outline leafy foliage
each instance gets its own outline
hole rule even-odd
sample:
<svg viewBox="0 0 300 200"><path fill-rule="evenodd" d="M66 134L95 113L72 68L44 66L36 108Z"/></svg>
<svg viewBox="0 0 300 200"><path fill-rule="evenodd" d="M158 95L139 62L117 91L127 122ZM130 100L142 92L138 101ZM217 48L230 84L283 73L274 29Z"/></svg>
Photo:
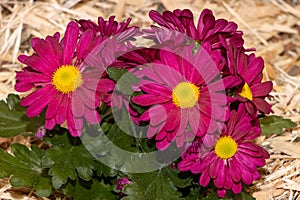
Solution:
<svg viewBox="0 0 300 200"><path fill-rule="evenodd" d="M144 199L148 200L155 199L160 200L179 199L182 194L177 190L176 186L183 187L189 185L191 179L181 179L178 177L179 171L167 167L157 171L139 174L132 174L129 176L133 183L128 186L127 187L125 192L128 196L123 199L129 200L140 199Z"/></svg>
<svg viewBox="0 0 300 200"><path fill-rule="evenodd" d="M100 181L94 178L95 179L93 179L89 181L85 181L81 179L77 179L74 181L69 180L65 187L62 190L64 193L70 196L75 197L76 200L88 200L86 199L93 200L109 200L116 199L114 194L112 192L112 186L104 183L103 181Z"/></svg>
<svg viewBox="0 0 300 200"><path fill-rule="evenodd" d="M109 67L111 68L107 68L106 70L110 78L117 82L124 74L128 72L128 70L124 69L120 69L116 67Z"/></svg>
<svg viewBox="0 0 300 200"><path fill-rule="evenodd" d="M47 170L43 168L42 163L42 158L44 154L42 150L35 146L32 146L30 151L26 146L19 144L12 144L11 149L14 156L11 155L1 149L0 150L0 177L4 178L12 175L10 181L13 187L33 187L36 191L37 195L42 196L48 196L51 194L52 190L51 182L50 178L47 174Z"/></svg>
<svg viewBox="0 0 300 200"><path fill-rule="evenodd" d="M44 120L43 117L38 117L31 119L27 117L26 116L26 108L21 106L20 105L20 98L16 95L11 94L7 96L6 102L0 100L0 137L10 137L18 135L21 133L32 132L36 132L38 128L44 124Z"/></svg>
<svg viewBox="0 0 300 200"><path fill-rule="evenodd" d="M280 116L272 115L270 116L266 116L260 119L260 123L263 135L274 134L282 134L285 127L286 128L292 128L296 126L296 123L292 122L290 119L286 119Z"/></svg>
<svg viewBox="0 0 300 200"><path fill-rule="evenodd" d="M53 146L53 147L46 152L43 161L44 166L49 167L49 175L52 176L52 183L54 188L57 189L67 182L69 178L76 181L77 175L82 179L86 181L91 180L93 174L93 170L96 170L96 164L92 155L87 151L82 143L80 143L79 138L70 138L68 135L70 134L64 134L62 135L55 135L53 139L57 145ZM61 144L57 144L57 141L65 142Z"/></svg>
<svg viewBox="0 0 300 200"><path fill-rule="evenodd" d="M248 192L244 191L243 191L239 194L236 195L229 191L228 193L227 191L227 195L223 198L221 199L224 200L254 200L256 199L252 197ZM205 197L200 200L219 200L220 198L218 197L216 192L212 192Z"/></svg>

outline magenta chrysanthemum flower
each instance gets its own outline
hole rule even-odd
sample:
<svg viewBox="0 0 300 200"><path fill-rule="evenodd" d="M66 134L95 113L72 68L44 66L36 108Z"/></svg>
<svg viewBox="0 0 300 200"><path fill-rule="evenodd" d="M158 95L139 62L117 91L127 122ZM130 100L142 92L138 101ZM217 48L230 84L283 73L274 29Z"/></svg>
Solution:
<svg viewBox="0 0 300 200"><path fill-rule="evenodd" d="M172 141L176 139L177 146L181 148L186 137L182 137L182 133L189 129L193 135L203 136L207 132L212 132L216 130L218 126L217 120L223 121L225 117L225 112L226 96L223 90L231 80L227 79L217 80L219 73L218 69L207 53L203 48L200 48L194 56L191 46L183 48L183 55L180 56L165 50L160 50L160 60L156 62L149 67L145 66L135 74L142 79L140 82L140 88L145 94L133 97L131 101L141 106L152 106L143 113L140 118L141 121L150 121L148 132L148 137L151 138L156 134L155 140L158 149L163 150L167 148Z"/></svg>
<svg viewBox="0 0 300 200"><path fill-rule="evenodd" d="M39 115L47 106L45 129L53 129L56 124L61 124L67 121L68 128L72 136L80 136L82 131L83 123L83 116L90 123L94 124L100 122L100 117L95 108L99 106L100 102L98 93L103 92L107 92L113 89L114 85L112 81L108 79L100 79L101 73L99 69L87 69L84 61L91 51L101 40L95 39L94 34L90 29L80 34L78 23L72 22L68 24L63 40L59 41L60 36L58 32L52 36L47 36L45 40L36 38L32 40L32 46L35 51L33 55L29 56L23 55L19 56L19 61L27 65L21 72L17 72L17 81L14 89L20 92L25 92L34 88L36 90L21 101L21 106L28 106L26 113L28 117L33 117Z"/></svg>
<svg viewBox="0 0 300 200"><path fill-rule="evenodd" d="M139 28L136 26L128 27L130 23L131 19L129 18L124 22L118 22L114 20L115 16L111 16L107 21L102 18L103 17L98 17L98 24L97 24L90 20L86 20L82 19L77 22L81 25L81 29L84 31L89 29L93 30L94 34L99 35L102 37L107 38L114 36L121 42L134 39L134 36L137 36L139 33Z"/></svg>
<svg viewBox="0 0 300 200"><path fill-rule="evenodd" d="M191 170L195 174L202 173L199 182L201 186L205 187L209 184L210 180L213 180L214 184L217 188L218 197L223 197L226 195L226 191L230 189L236 194L240 193L242 189L242 183L249 184L260 178L260 174L257 169L257 167L265 166L265 159L269 158L268 152L259 146L250 141L256 138L260 135L260 128L252 123L253 118L246 113L242 103L237 111L233 111L230 113L230 117L218 139L216 141L214 148L203 154L203 150L201 146L196 151L192 145L193 149L189 149L182 158L183 160L178 164L178 168L183 171Z"/></svg>
<svg viewBox="0 0 300 200"><path fill-rule="evenodd" d="M240 78L241 85L237 88L236 92L236 96L237 100L245 104L245 108L251 115L255 115L258 110L266 114L272 112L271 105L266 102L265 98L270 97L269 93L272 91L273 85L271 81L262 82L263 74L262 76L262 71L264 67L264 60L260 57L255 57L254 53L248 55L238 50L228 52L229 68L230 74Z"/></svg>
<svg viewBox="0 0 300 200"><path fill-rule="evenodd" d="M165 11L161 14L154 10L150 11L149 15L151 19L162 27L170 30L174 30L185 34L194 40L202 44L206 42L210 43L213 48L217 48L220 44L220 35L225 38L236 36L240 38L239 42L239 46L243 46L243 41L241 38L243 32L237 31L237 24L233 22L229 22L224 19L218 19L216 20L211 10L205 8L201 13L198 23L195 27L193 14L190 10L186 9L183 10L177 9L172 12L170 11ZM158 30L156 27L153 27L152 31L146 30L147 33L154 38L165 41L164 39L157 34Z"/></svg>
<svg viewBox="0 0 300 200"><path fill-rule="evenodd" d="M172 12L170 11L164 11L161 15L156 11L151 11L149 15L151 19L163 28L152 26L151 30L144 30L147 38L155 40L159 44L167 46L171 45L172 49L188 45L195 42L199 44L209 52L216 65L217 65L221 72L226 64L226 46L224 46L224 41L231 40L237 48L243 48L243 44L244 42L242 37L243 33L237 30L237 24L228 21L224 19L218 19L216 20L211 10L205 9L201 12L197 27L194 23L194 18L192 12L187 9L181 10L177 9ZM177 46L173 45L175 40L178 45Z"/></svg>

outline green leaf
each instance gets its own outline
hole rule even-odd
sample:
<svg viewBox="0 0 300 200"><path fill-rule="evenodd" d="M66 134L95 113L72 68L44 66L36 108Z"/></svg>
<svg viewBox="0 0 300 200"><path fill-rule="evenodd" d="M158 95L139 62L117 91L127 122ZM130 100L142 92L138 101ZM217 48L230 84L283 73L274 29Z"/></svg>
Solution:
<svg viewBox="0 0 300 200"><path fill-rule="evenodd" d="M282 134L285 127L286 128L292 128L296 126L297 124L293 122L289 119L286 119L280 116L272 115L270 116L266 116L262 118L260 118L260 123L262 131L262 135L277 134Z"/></svg>
<svg viewBox="0 0 300 200"><path fill-rule="evenodd" d="M99 176L99 177L103 175L105 177L113 177L117 175L118 173L118 171L105 165L100 162L97 162L97 176Z"/></svg>
<svg viewBox="0 0 300 200"><path fill-rule="evenodd" d="M200 199L203 200L217 200L221 199L218 197L216 192L212 192L210 193L205 197ZM223 198L223 200L229 200L227 198Z"/></svg>
<svg viewBox="0 0 300 200"><path fill-rule="evenodd" d="M26 117L26 108L19 105L20 103L20 98L16 95L11 94L7 96L6 102L2 101L0 101L0 137L10 137L18 135L18 134L31 132L35 133L39 127L43 125L44 123L44 118L42 117L38 117L30 119L31 118Z"/></svg>
<svg viewBox="0 0 300 200"><path fill-rule="evenodd" d="M221 199L224 200L255 200L255 198L250 195L252 194L250 194L246 191L242 191L242 192L238 194L234 194L233 192L229 190L224 198ZM218 200L222 198L219 198L216 192L212 192L210 193L205 197L200 199L203 200Z"/></svg>
<svg viewBox="0 0 300 200"><path fill-rule="evenodd" d="M64 193L70 196L74 197L75 200L111 200L116 199L112 192L112 190L113 190L111 186L107 184L104 184L103 182L96 179L93 179L89 181L85 181L81 179L77 179L74 181L69 180L62 190Z"/></svg>
<svg viewBox="0 0 300 200"><path fill-rule="evenodd" d="M242 191L242 192L234 197L234 200L255 200L255 199L252 195L245 191Z"/></svg>
<svg viewBox="0 0 300 200"><path fill-rule="evenodd" d="M132 89L132 85L138 83L139 81L139 80L134 74L130 72L126 69L121 68L121 69L115 67L113 68L107 68L107 72L110 78L117 82L116 86L116 91L117 91L123 94L127 95L127 99L134 91ZM125 98L126 96L122 97Z"/></svg>
<svg viewBox="0 0 300 200"><path fill-rule="evenodd" d="M156 162L156 158L157 154L140 153L140 146L136 146L138 145L135 138L121 131L116 124L109 126L106 123L105 127L110 127L107 135L101 131L99 131L100 127L101 126L92 128L88 126L83 129L83 133L81 137L81 140L87 149L101 162L108 166L117 170L126 171L133 171L137 172L140 170L145 171L143 170L150 171L157 168L157 166L161 166L161 162ZM94 135L90 137L91 130L93 130ZM95 133L97 129L98 129L98 133Z"/></svg>
<svg viewBox="0 0 300 200"><path fill-rule="evenodd" d="M93 174L93 170L96 170L96 163L94 160L93 156L89 153L81 142L79 138L72 138L66 133L62 135L56 135L52 138L53 142L57 144L50 149L48 149L43 159L44 166L51 168L49 171L49 175L52 176L52 183L54 188L57 189L67 182L68 179L76 180L78 174L79 177L84 180L87 181L91 180ZM64 143L58 144L60 139ZM49 142L49 140L46 141Z"/></svg>
<svg viewBox="0 0 300 200"><path fill-rule="evenodd" d="M183 174L182 172L176 169L173 169L169 167L168 166L165 170L168 176L172 182L173 182L174 186L181 188L183 188L187 187L191 185L192 177L186 177L182 176Z"/></svg>
<svg viewBox="0 0 300 200"><path fill-rule="evenodd" d="M128 196L123 199L130 200L142 199L149 200L155 199L158 200L168 200L173 199L171 200L179 199L181 194L174 185L173 181L172 181L174 177L171 170L167 168L162 169L157 171L145 173L137 174L133 174L129 175L129 179L133 182L127 186L126 185L125 192Z"/></svg>
<svg viewBox="0 0 300 200"><path fill-rule="evenodd" d="M191 190L189 192L188 196L183 197L182 199L189 200L199 200L200 198L200 189L198 188L191 188Z"/></svg>
<svg viewBox="0 0 300 200"><path fill-rule="evenodd" d="M31 187L35 189L37 195L46 197L50 195L52 191L51 183L51 179L47 174L45 169L43 168L41 163L42 159L44 153L36 146L32 146L30 151L26 146L19 144L12 144L11 149L14 156L11 155L1 149L0 150L0 178L8 177L12 174L10 181L13 187Z"/></svg>
<svg viewBox="0 0 300 200"><path fill-rule="evenodd" d="M128 72L128 70L121 68L122 69L115 67L110 67L106 69L107 72L110 78L117 82L124 74Z"/></svg>

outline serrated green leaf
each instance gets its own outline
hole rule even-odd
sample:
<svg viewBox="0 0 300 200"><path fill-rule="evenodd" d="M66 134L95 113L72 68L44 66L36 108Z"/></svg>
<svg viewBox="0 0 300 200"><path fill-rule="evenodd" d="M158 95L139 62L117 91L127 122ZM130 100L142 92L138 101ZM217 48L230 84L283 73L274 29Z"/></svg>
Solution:
<svg viewBox="0 0 300 200"><path fill-rule="evenodd" d="M164 168L157 171L139 174L133 174L129 175L129 179L133 182L127 186L126 185L125 192L128 196L123 199L130 200L142 199L149 200L168 200L173 199L171 200L179 199L181 194L174 185L170 176L169 173L173 173L168 168Z"/></svg>
<svg viewBox="0 0 300 200"><path fill-rule="evenodd" d="M19 105L20 103L20 98L16 95L11 94L7 96L6 102L2 101L0 101L0 137L10 137L15 136L19 134L27 132L31 132L35 133L39 127L43 125L44 123L44 118L42 117L37 117L32 119L27 117L26 116L26 108Z"/></svg>
<svg viewBox="0 0 300 200"><path fill-rule="evenodd" d="M35 189L37 195L46 197L50 195L52 191L51 183L51 179L47 174L45 169L43 168L41 163L42 159L44 153L40 149L33 145L30 151L26 146L19 144L12 144L11 149L14 156L11 155L1 149L0 150L0 178L4 178L12 175L10 181L13 187L31 187Z"/></svg>
<svg viewBox="0 0 300 200"><path fill-rule="evenodd" d="M81 139L85 146L99 161L112 168L123 171L131 171L137 172L141 170L144 171L150 171L162 165L162 163L157 161L156 158L157 154L140 153L139 146L136 146L135 138L125 133L118 129L116 123L109 129L109 133L107 135L101 131L97 132L97 136L91 136L88 134L90 131L87 126L83 129L83 133Z"/></svg>
<svg viewBox="0 0 300 200"><path fill-rule="evenodd" d="M112 187L109 185L99 181L100 180L94 179L93 179L89 181L77 180L73 181L69 180L62 190L64 193L70 196L74 197L75 200L111 200L116 199L112 192Z"/></svg>
<svg viewBox="0 0 300 200"><path fill-rule="evenodd" d="M184 188L190 186L191 184L192 178L190 177L184 177L180 176L182 175L180 171L176 169L173 169L168 167L168 168L165 169L166 173L168 174L168 176L174 185L175 186L180 188Z"/></svg>
<svg viewBox="0 0 300 200"><path fill-rule="evenodd" d="M51 168L49 171L49 175L52 176L52 183L54 188L57 189L67 182L69 178L76 181L77 175L82 179L86 181L91 180L93 174L93 170L96 170L96 164L93 157L86 149L82 143L80 143L79 138L71 138L67 133L62 135L57 135L54 137L52 139L57 145L53 146L52 148L47 151L43 159L43 166ZM65 142L61 144L57 144L58 143L59 139L60 140Z"/></svg>
<svg viewBox="0 0 300 200"><path fill-rule="evenodd" d="M197 188L192 188L189 192L188 196L183 197L182 199L189 200L199 200L200 198L200 192L199 194L200 190Z"/></svg>
<svg viewBox="0 0 300 200"><path fill-rule="evenodd" d="M100 176L109 177L113 177L117 175L118 173L118 171L109 167L105 165L100 162L97 162L97 176L102 177Z"/></svg>
<svg viewBox="0 0 300 200"><path fill-rule="evenodd" d="M284 129L287 128L292 128L296 126L297 124L293 122L289 119L286 119L280 116L272 115L270 116L266 116L260 119L260 123L262 131L262 135L277 134L282 134Z"/></svg>

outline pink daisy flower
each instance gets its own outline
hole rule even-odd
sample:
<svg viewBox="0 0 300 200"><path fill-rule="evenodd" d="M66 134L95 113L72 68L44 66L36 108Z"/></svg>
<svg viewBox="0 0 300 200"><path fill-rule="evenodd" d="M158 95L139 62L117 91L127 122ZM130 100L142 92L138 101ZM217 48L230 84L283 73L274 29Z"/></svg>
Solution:
<svg viewBox="0 0 300 200"><path fill-rule="evenodd" d="M177 9L172 12L170 11L165 11L161 14L154 10L150 11L149 15L151 19L165 29L174 30L185 34L194 40L202 44L206 42L210 43L213 48L218 48L220 44L220 35L225 38L229 38L235 36L241 37L243 32L237 31L237 25L233 22L229 22L224 19L218 19L216 20L211 10L205 8L201 13L198 23L195 27L193 14L190 10L186 9L183 10ZM150 37L155 38L159 40L165 40L157 34L158 30L154 25L152 31L146 30L146 32ZM239 46L243 46L243 41L242 38L239 42Z"/></svg>
<svg viewBox="0 0 300 200"><path fill-rule="evenodd" d="M78 24L71 21L68 25L63 39L59 42L60 36L58 32L52 36L48 36L44 39L33 38L32 42L32 46L35 52L32 56L20 55L18 58L20 62L27 65L21 72L17 72L17 81L14 89L20 92L25 92L34 88L36 90L21 101L21 105L28 107L26 113L28 117L34 117L41 113L46 107L46 116L45 129L53 129L56 124L61 124L67 121L68 128L72 136L80 136L82 131L83 123L83 117L90 123L94 124L99 123L100 117L95 108L100 105L99 96L99 92L107 92L113 89L114 83L108 79L100 79L102 72L98 69L88 68L84 61L92 50L101 42L101 39L95 38L92 31L88 30L80 34L80 30Z"/></svg>
<svg viewBox="0 0 300 200"><path fill-rule="evenodd" d="M98 24L90 20L86 20L82 19L77 22L81 25L81 29L84 31L90 29L97 35L100 35L101 37L108 38L112 36L116 37L118 41L123 42L127 40L134 40L134 36L136 36L140 34L139 29L137 26L128 27L130 23L131 19L132 18L128 18L125 22L118 22L114 20L115 16L110 16L108 20L104 20L102 17L98 17Z"/></svg>
<svg viewBox="0 0 300 200"><path fill-rule="evenodd" d="M226 191L230 189L236 194L240 193L242 189L242 183L250 185L255 180L260 179L260 174L257 169L257 167L261 167L265 165L265 159L269 158L268 152L251 141L259 136L261 131L259 127L251 121L254 119L246 113L243 103L239 107L238 111L232 111L230 117L218 139L216 141L214 148L203 154L202 147L198 148L198 150L192 149L188 149L187 153L182 157L182 161L178 164L178 168L183 171L191 170L195 174L201 173L199 181L201 186L206 187L212 179L217 189L218 197L223 197L226 195Z"/></svg>
<svg viewBox="0 0 300 200"><path fill-rule="evenodd" d="M266 97L270 97L269 93L272 91L273 85L271 81L262 82L263 74L262 76L262 71L264 67L264 60L260 57L256 57L253 53L249 55L245 54L243 51L235 49L237 50L232 50L228 52L229 73L234 76L239 77L241 83L239 87L237 87L236 92L236 99L240 102L245 104L246 111L252 115L254 115L259 111L263 113L268 114L272 112L271 105L265 101ZM227 49L230 50L230 48Z"/></svg>
<svg viewBox="0 0 300 200"><path fill-rule="evenodd" d="M160 60L156 60L151 66L145 66L135 73L138 77L142 79L139 84L141 90L145 93L131 98L132 102L141 106L150 107L140 116L140 120L145 122L149 121L148 138L152 138L156 134L155 140L158 149L163 150L167 148L172 141L176 140L177 146L182 147L186 139L182 135L188 128L193 135L202 136L206 133L215 131L218 127L218 120L222 121L225 117L226 96L224 92L224 87L232 80L226 79L217 80L219 75L218 69L214 64L207 52L201 47L195 55L192 53L192 46L183 48L183 55L180 56L165 50L160 50Z"/></svg>
<svg viewBox="0 0 300 200"><path fill-rule="evenodd" d="M167 46L170 42L172 49L180 48L194 42L198 45L200 44L205 50L210 52L211 57L221 72L226 65L226 48L223 41L229 39L234 41L236 47L243 48L243 44L244 42L242 38L243 33L241 31L237 31L237 24L228 21L224 19L218 19L216 20L211 10L205 9L201 12L197 26L194 23L194 18L192 12L187 9L181 10L177 9L172 12L170 11L164 11L161 15L156 11L150 11L149 15L151 19L163 28L152 26L151 30L144 30L146 37L154 40L158 43ZM174 41L179 45L175 46Z"/></svg>

